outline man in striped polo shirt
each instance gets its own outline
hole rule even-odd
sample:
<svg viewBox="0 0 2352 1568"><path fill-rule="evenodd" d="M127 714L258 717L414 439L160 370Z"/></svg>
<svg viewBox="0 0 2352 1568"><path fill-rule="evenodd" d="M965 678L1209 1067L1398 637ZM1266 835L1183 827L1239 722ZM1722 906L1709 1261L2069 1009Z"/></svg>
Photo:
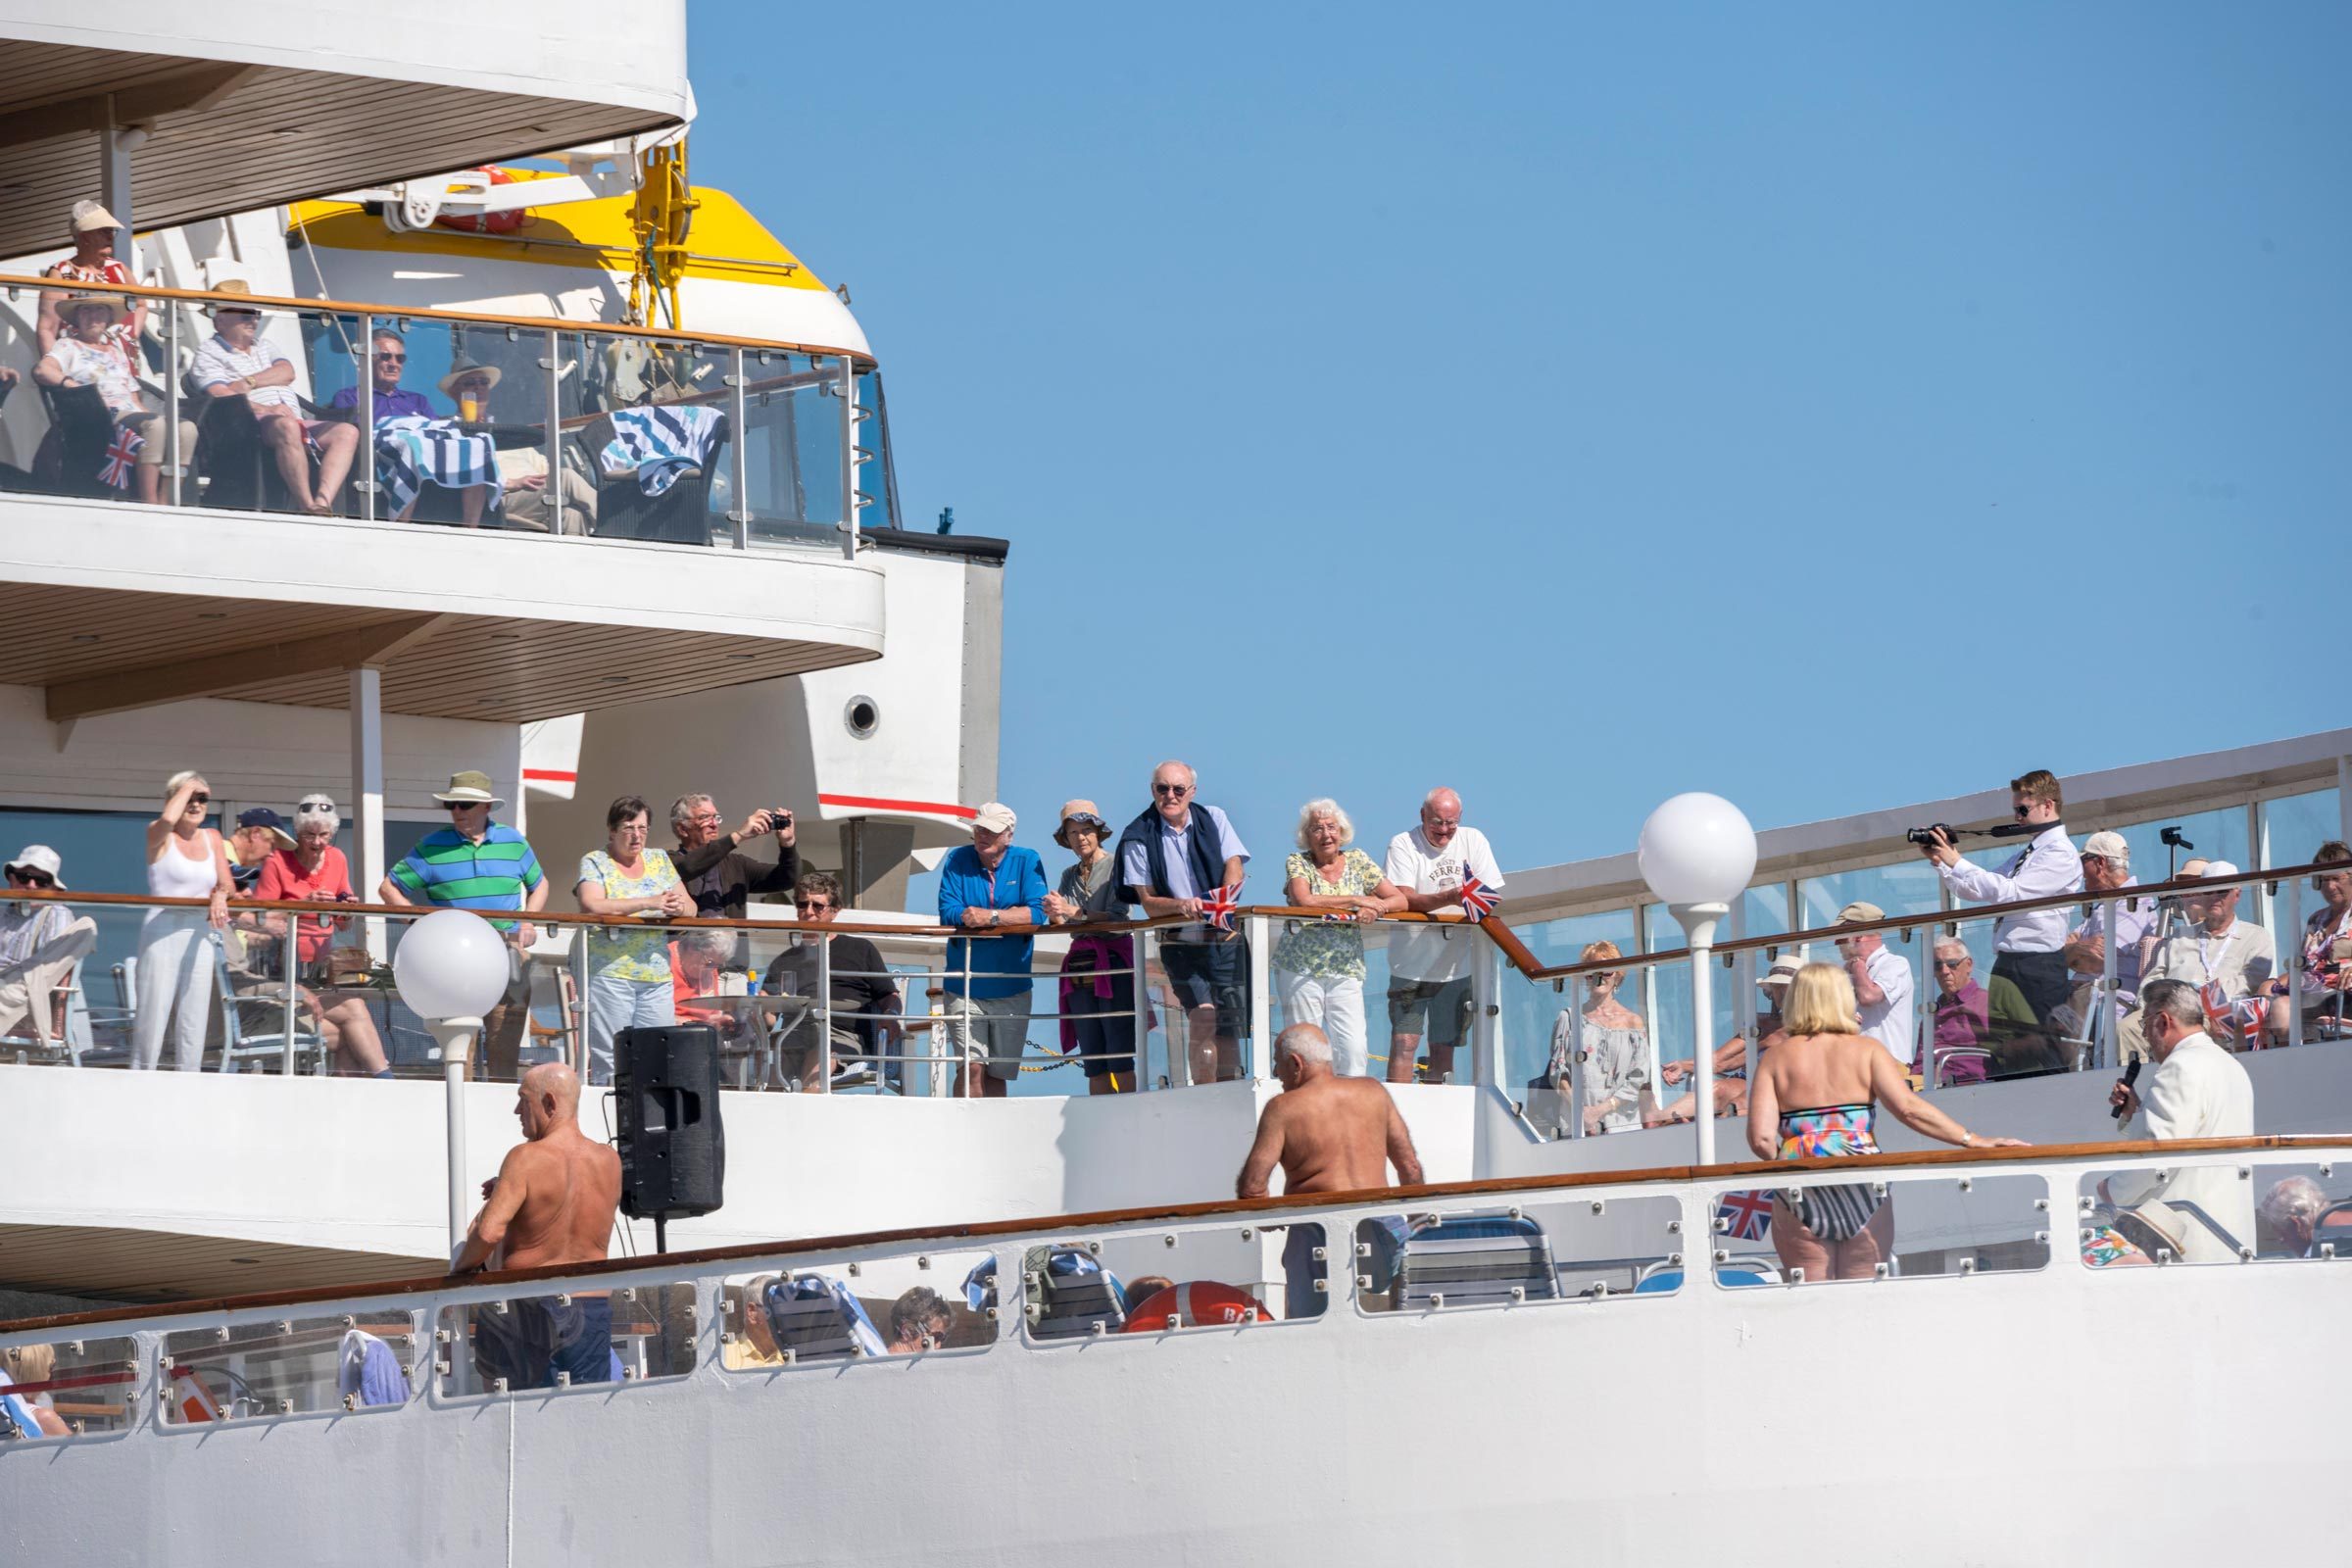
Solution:
<svg viewBox="0 0 2352 1568"><path fill-rule="evenodd" d="M427 834L384 879L377 892L384 903L406 906L425 902L438 907L532 912L544 908L551 887L530 846L518 831L491 819L492 808L502 805L485 773L468 770L453 775L448 790L435 796L451 812L451 827ZM490 924L504 932L510 945L510 985L505 999L484 1017L480 1040L488 1079L511 1082L518 1075L519 1052L529 1021L529 979L522 954L537 941L533 922L492 918Z"/></svg>

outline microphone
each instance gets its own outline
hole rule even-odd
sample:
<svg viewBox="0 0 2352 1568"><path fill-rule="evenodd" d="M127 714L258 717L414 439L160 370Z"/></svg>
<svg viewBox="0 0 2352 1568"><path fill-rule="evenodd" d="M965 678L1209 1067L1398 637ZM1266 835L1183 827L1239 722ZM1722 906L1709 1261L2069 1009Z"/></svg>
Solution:
<svg viewBox="0 0 2352 1568"><path fill-rule="evenodd" d="M2134 1085L2142 1067L2143 1059L2134 1057L2126 1067L2122 1081L2127 1089ZM2127 1107L2122 1105L2113 1107L2113 1117L2119 1123L2125 1119L2127 1114Z"/></svg>

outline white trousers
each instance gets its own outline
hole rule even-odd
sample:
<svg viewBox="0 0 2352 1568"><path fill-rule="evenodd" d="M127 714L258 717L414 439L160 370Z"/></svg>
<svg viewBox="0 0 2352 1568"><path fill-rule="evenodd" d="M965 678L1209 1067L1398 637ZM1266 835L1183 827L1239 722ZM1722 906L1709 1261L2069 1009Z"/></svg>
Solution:
<svg viewBox="0 0 2352 1568"><path fill-rule="evenodd" d="M1323 1029L1332 1047L1334 1072L1341 1075L1363 1076L1368 1065L1361 977L1316 977L1277 969L1276 975L1285 1010L1285 1024L1314 1023Z"/></svg>
<svg viewBox="0 0 2352 1568"><path fill-rule="evenodd" d="M597 973L589 979L587 991L587 1030L589 1042L589 1083L602 1086L612 1081L614 1064L614 1038L619 1030L635 1027L668 1027L676 1025L673 983L669 981L644 981Z"/></svg>
<svg viewBox="0 0 2352 1568"><path fill-rule="evenodd" d="M154 910L142 926L138 954L131 1066L142 1071L158 1068L168 1027L173 1046L173 1065L180 1071L200 1070L218 971L219 940L202 909Z"/></svg>

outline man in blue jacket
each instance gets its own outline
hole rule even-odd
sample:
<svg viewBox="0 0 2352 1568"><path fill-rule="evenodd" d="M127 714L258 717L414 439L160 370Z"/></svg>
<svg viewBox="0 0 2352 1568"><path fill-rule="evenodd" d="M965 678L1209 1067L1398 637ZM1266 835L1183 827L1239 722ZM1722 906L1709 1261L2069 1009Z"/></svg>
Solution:
<svg viewBox="0 0 2352 1568"><path fill-rule="evenodd" d="M947 945L943 1034L964 1060L963 1095L1001 1099L1017 1073L1025 1045L1032 992L1033 931L1046 924L1044 903L1048 889L1040 854L1011 844L1016 818L1009 807L991 801L977 809L970 846L954 849L942 863L938 888L940 923L985 935L951 940Z"/></svg>

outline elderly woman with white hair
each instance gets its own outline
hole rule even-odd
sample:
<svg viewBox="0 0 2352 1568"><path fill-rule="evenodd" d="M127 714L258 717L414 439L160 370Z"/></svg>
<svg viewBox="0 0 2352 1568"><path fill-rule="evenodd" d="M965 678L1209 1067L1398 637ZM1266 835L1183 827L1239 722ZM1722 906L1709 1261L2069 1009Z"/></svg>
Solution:
<svg viewBox="0 0 2352 1568"><path fill-rule="evenodd" d="M141 927L137 958L131 1066L150 1071L159 1065L166 1034L171 1033L176 1070L200 1070L221 951L218 931L228 923L227 901L233 890L230 856L218 832L206 825L212 798L208 781L192 770L183 770L167 781L163 811L146 825L148 894L157 898L208 901L205 909L182 906L149 908Z"/></svg>
<svg viewBox="0 0 2352 1568"><path fill-rule="evenodd" d="M332 798L315 792L299 801L294 815L295 848L275 850L264 864L254 897L263 901L356 903L346 857L332 842L341 825ZM345 1069L382 1079L392 1076L367 999L347 994L329 1006L308 988L301 996L327 1047L342 1056ZM289 918L293 919L300 968L312 984L333 986L335 977L329 960L333 935L348 925L348 918L313 913L296 914L273 913L266 917L267 930L282 938Z"/></svg>
<svg viewBox="0 0 2352 1568"><path fill-rule="evenodd" d="M1362 992L1366 969L1360 924L1405 908L1407 900L1367 854L1348 847L1353 836L1352 822L1334 800L1312 800L1301 808L1297 833L1299 851L1287 857L1286 897L1289 905L1325 911L1317 922L1294 926L1277 945L1272 959L1287 1024L1312 1023L1321 1027L1330 1042L1336 1073L1362 1076L1368 1064Z"/></svg>

